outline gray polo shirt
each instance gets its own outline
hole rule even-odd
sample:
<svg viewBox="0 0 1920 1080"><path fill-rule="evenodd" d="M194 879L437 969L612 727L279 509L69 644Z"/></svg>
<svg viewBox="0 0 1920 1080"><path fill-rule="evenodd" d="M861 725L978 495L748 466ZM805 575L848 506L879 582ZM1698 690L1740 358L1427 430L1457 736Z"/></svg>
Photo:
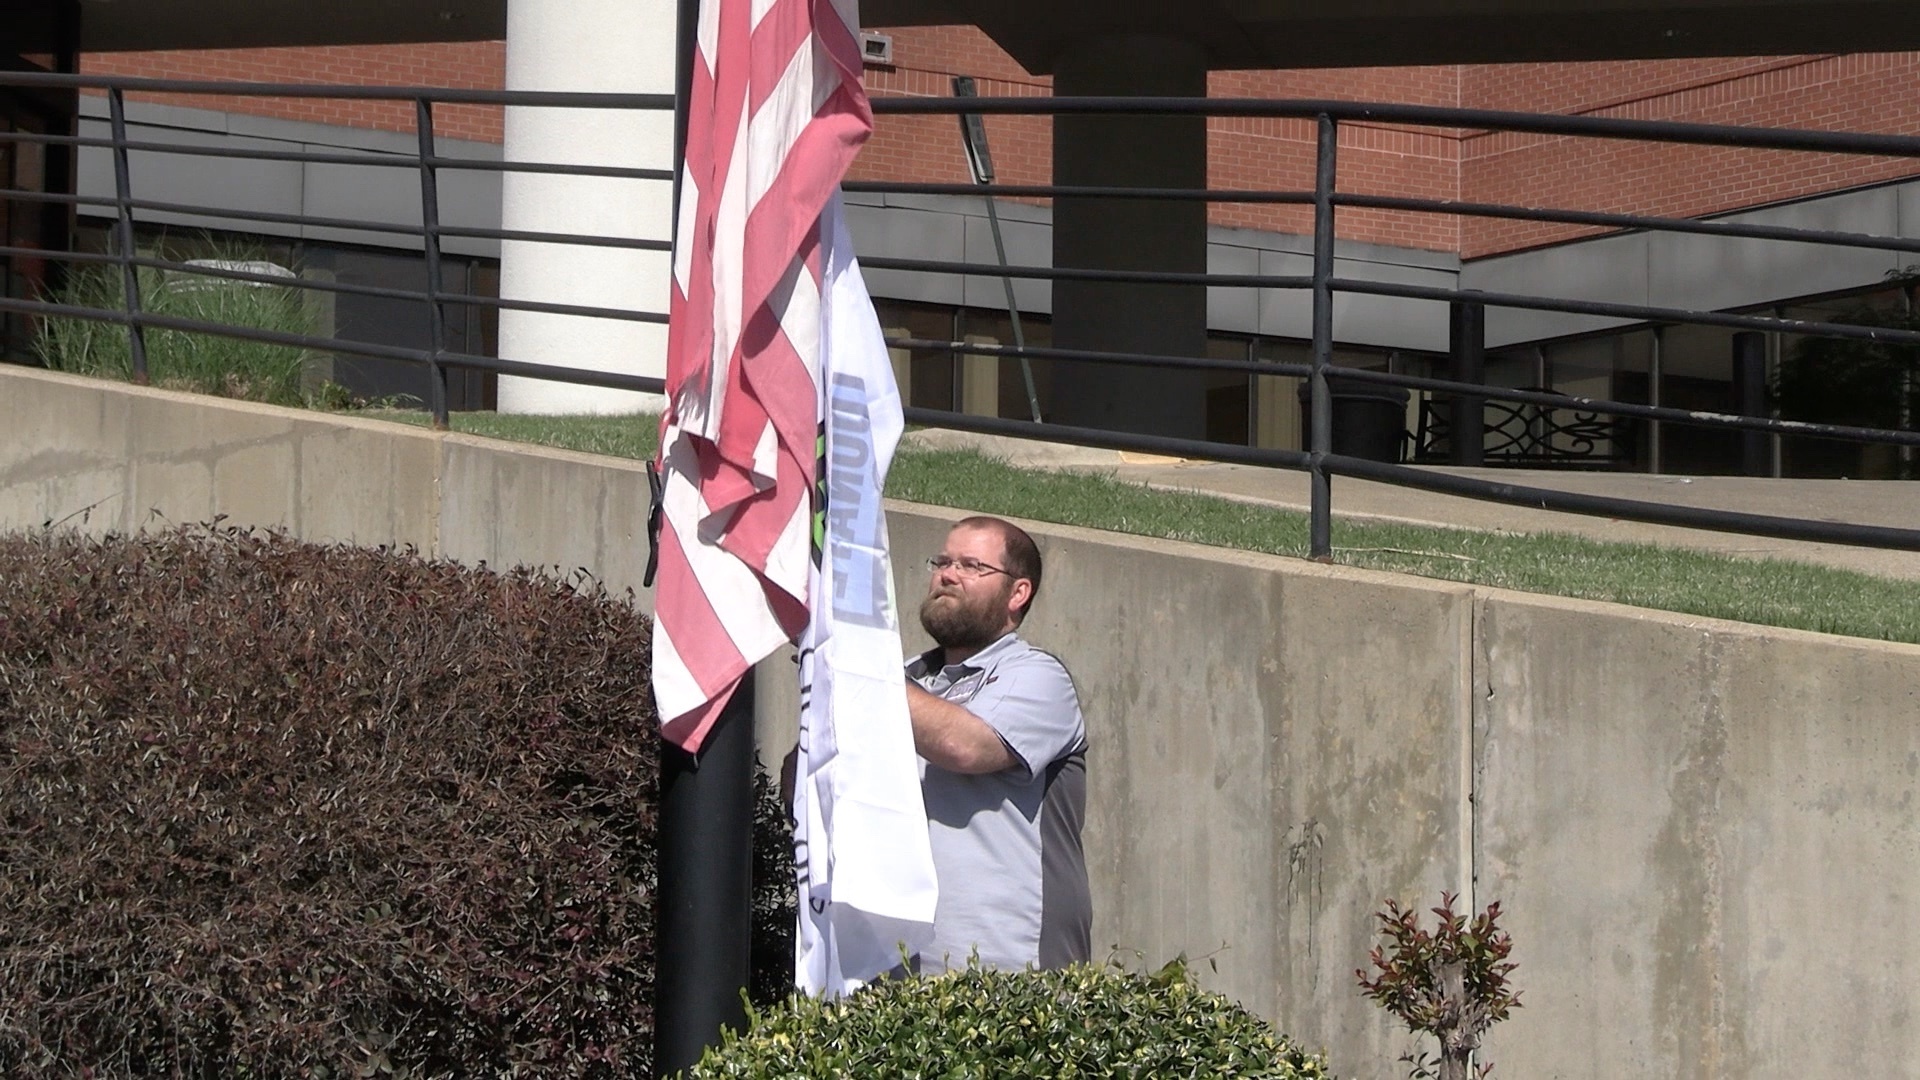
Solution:
<svg viewBox="0 0 1920 1080"><path fill-rule="evenodd" d="M932 946L922 957L922 971L964 966L975 948L986 967L1018 969L1033 964L1047 968L1090 959L1091 904L1080 831L1085 817L1085 727L1072 680L1059 660L1010 633L962 663L938 668L938 648L909 662L906 675L932 694L960 705L994 728L1016 759L1015 766L995 773L964 776L921 761L922 780L939 891Z"/></svg>

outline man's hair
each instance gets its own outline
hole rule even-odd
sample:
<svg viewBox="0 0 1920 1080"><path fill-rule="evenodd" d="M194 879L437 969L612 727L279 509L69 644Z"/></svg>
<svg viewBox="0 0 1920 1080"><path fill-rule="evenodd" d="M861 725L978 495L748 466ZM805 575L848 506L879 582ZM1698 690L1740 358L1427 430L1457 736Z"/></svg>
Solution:
<svg viewBox="0 0 1920 1080"><path fill-rule="evenodd" d="M1013 578L1029 580L1031 587L1027 600L1015 613L1016 625L1023 621L1040 589L1042 577L1042 559L1039 549L1028 533L1012 523L1000 518L982 515L969 517L954 524L953 528L988 529L996 532L1002 540L1005 553L1003 569Z"/></svg>

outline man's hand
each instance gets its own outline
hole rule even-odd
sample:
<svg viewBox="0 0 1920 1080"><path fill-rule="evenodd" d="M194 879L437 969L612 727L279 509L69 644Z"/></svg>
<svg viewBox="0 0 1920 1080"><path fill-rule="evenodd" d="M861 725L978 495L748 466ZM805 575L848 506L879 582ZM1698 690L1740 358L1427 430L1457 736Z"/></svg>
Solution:
<svg viewBox="0 0 1920 1080"><path fill-rule="evenodd" d="M990 725L961 706L941 699L909 681L906 687L916 750L929 763L954 773L983 774L1014 767L1019 761Z"/></svg>
<svg viewBox="0 0 1920 1080"><path fill-rule="evenodd" d="M790 820L794 818L795 793L797 782L797 768L799 749L797 743L783 758L779 778L779 790L782 803Z"/></svg>

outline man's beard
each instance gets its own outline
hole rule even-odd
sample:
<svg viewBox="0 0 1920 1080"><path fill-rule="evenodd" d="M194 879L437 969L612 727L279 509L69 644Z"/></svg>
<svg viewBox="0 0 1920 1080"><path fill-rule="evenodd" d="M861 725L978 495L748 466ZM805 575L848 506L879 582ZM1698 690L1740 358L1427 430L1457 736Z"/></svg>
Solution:
<svg viewBox="0 0 1920 1080"><path fill-rule="evenodd" d="M1000 616L1006 601L1005 590L999 590L970 604L966 593L958 591L927 596L920 609L920 623L930 637L943 648L979 649L993 643L1004 633L1004 620Z"/></svg>

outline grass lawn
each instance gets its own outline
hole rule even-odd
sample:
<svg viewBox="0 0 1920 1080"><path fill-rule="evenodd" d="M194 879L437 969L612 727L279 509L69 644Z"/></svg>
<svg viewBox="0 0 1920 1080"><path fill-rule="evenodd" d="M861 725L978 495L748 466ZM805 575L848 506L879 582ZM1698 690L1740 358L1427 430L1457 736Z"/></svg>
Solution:
<svg viewBox="0 0 1920 1080"><path fill-rule="evenodd" d="M1604 543L1558 533L1512 534L1343 521L1336 515L1332 529L1336 561L1346 565L1784 627L1920 643L1920 584L1796 562L1745 559L1655 545ZM1304 558L1309 547L1306 515L1197 494L1158 491L1108 476L1017 468L974 452L905 449L895 459L886 494L907 501ZM451 419L455 431L622 457L647 458L655 454L657 421L650 417L536 417L456 412ZM425 413L370 410L359 415L425 425Z"/></svg>

